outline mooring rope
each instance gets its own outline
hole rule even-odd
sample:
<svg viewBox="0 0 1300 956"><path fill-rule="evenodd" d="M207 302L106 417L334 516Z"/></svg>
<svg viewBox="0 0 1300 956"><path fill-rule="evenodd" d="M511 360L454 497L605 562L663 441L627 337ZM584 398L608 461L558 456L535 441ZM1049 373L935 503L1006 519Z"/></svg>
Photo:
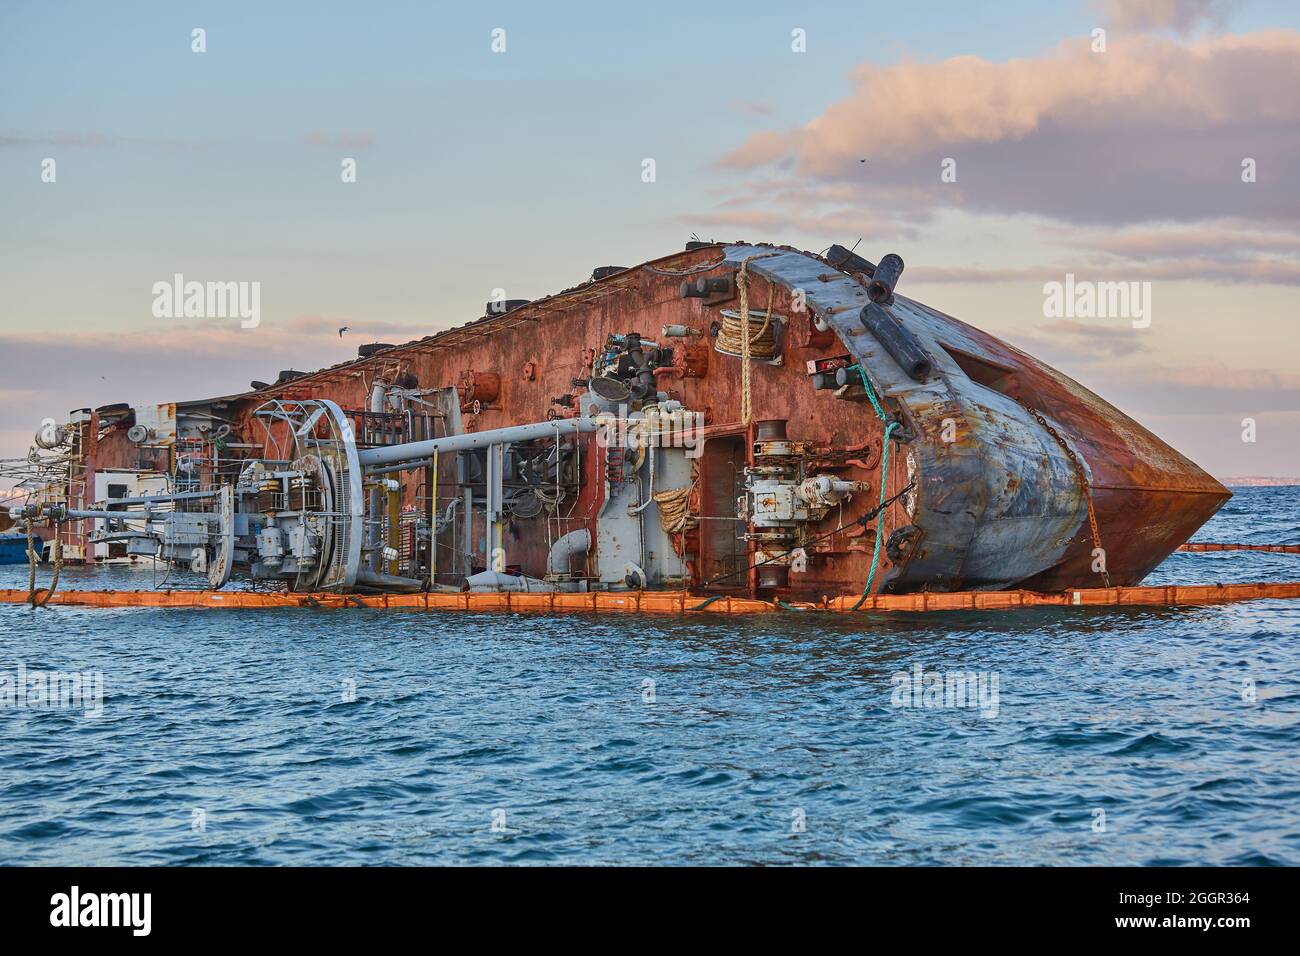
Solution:
<svg viewBox="0 0 1300 956"><path fill-rule="evenodd" d="M57 522L54 526L54 533L52 541L53 563L53 570L50 584L43 597L39 601L34 602L34 606L45 607L57 588L62 566L62 543Z"/></svg>
<svg viewBox="0 0 1300 956"><path fill-rule="evenodd" d="M36 589L37 559L34 544L33 521L29 518L26 522L26 530L27 552L29 562L28 603L35 607Z"/></svg>
<svg viewBox="0 0 1300 956"><path fill-rule="evenodd" d="M869 596L877 569L881 543L883 536L883 516L888 475L891 434L899 423L889 420L864 371L859 363L850 367L858 372L872 406L880 421L886 425L882 442L881 476L875 540L869 574L862 594L851 610L857 612Z"/></svg>
<svg viewBox="0 0 1300 956"><path fill-rule="evenodd" d="M705 262L683 270L673 270L650 266L642 266L644 270L657 275L678 277L695 274L711 270L724 263L726 259L725 255L721 258Z"/></svg>
<svg viewBox="0 0 1300 956"><path fill-rule="evenodd" d="M724 315L719 326L719 333L716 348L729 352L734 352L737 338L741 363L741 423L747 426L752 419L751 360L755 344L760 344L760 358L771 359L775 353L775 333L772 328L771 314L774 298L775 282L769 279L769 299L767 311L762 326L757 335L752 334L748 295L748 265L753 260L773 256L777 253L758 253L741 260L736 277L736 286L740 302L740 315L738 320L732 320Z"/></svg>

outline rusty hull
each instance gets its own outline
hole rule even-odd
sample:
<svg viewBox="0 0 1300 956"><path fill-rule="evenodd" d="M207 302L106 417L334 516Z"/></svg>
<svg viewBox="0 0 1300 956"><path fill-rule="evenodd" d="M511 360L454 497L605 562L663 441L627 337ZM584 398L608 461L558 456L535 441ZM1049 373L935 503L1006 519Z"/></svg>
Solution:
<svg viewBox="0 0 1300 956"><path fill-rule="evenodd" d="M330 398L346 408L363 409L374 379L412 374L423 388L438 388L460 400L461 428L475 431L542 420L558 410L550 399L574 391L572 380L588 374L591 354L611 335L635 331L656 341L664 324L683 324L705 332L736 297L682 298L682 280L733 274L747 258L750 304L788 318L780 334L781 364L752 363L753 420L784 419L791 439L810 443L820 467L878 488L882 425L869 403L813 389L806 366L810 360L846 355L861 365L907 434L892 449L885 491L892 495L914 479L917 487L867 527L852 523L877 497L862 493L808 529L811 536L832 533L813 548L806 573L793 574L783 596L817 601L862 591L877 531L884 539L874 591L903 592L1030 588L1043 591L1099 586L1081 486L1063 449L1023 406L1034 405L1078 455L1092 488L1112 584L1134 585L1181 544L1231 496L1221 484L1128 417L1074 381L993 336L901 295L891 310L933 356L935 374L920 384L906 376L858 319L867 298L862 278L839 271L815 255L784 247L738 244L697 247L429 337L249 394L243 400L243 435L257 433L246 416L265 399ZM750 461L754 425L742 426L740 360L714 351L705 336L659 379L660 389L706 416L710 441L730 439ZM531 576L544 573L549 540L545 519L515 520L506 531L510 562ZM596 539L599 451L590 442L583 450L587 485L561 532L587 525ZM717 536L697 530L683 543L694 585L706 580L720 559ZM694 502L707 518L735 516L726 485L701 474ZM705 589L752 596L758 592L752 573ZM438 476L440 503L455 494L453 462L444 462ZM404 501L414 502L427 477L418 472L402 476ZM111 465L108 443L99 450L101 466ZM476 380L491 400L473 400Z"/></svg>
<svg viewBox="0 0 1300 956"><path fill-rule="evenodd" d="M933 356L936 374L924 384L910 380L857 320L867 296L861 280L831 270L807 254L786 252L782 256L752 260L749 269L807 289L809 307L823 315L914 435L903 454L914 464L921 491L910 521L918 530L915 548L887 576L885 588L894 591L987 589L1017 586L1047 591L1100 585L1081 487L1065 452L1024 406L1034 406L1076 453L1091 486L1107 568L1114 585L1136 585L1224 504L1232 494L1195 464L1077 382L993 336L901 295L891 310ZM729 259L753 255L749 247L730 247ZM901 475L894 475L890 490L902 486Z"/></svg>

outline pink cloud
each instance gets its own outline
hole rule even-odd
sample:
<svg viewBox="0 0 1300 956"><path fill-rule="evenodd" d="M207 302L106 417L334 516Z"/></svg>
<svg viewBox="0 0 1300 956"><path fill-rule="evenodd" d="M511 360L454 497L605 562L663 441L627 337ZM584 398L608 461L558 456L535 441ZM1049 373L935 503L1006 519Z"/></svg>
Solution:
<svg viewBox="0 0 1300 956"><path fill-rule="evenodd" d="M1238 5L1226 0L1100 0L1093 4L1102 14L1107 24L1124 29L1145 30L1169 29L1182 34L1187 34L1199 26L1221 27L1232 7Z"/></svg>
<svg viewBox="0 0 1300 956"><path fill-rule="evenodd" d="M1156 219L1184 221L1228 215L1300 219L1300 131L1300 32L1273 29L1240 36L1215 36L1188 43L1143 33L1111 38L1106 53L1094 53L1087 37L1069 40L1041 56L998 63L964 55L935 63L863 64L853 72L854 92L796 130L758 132L719 161L730 170L773 170L798 181L851 183L874 210L914 207L922 199L931 206L1039 214L1074 222L1139 222ZM957 182L941 182L941 161L955 159ZM1242 182L1242 163L1248 157L1256 161L1257 182Z"/></svg>
<svg viewBox="0 0 1300 956"><path fill-rule="evenodd" d="M1300 260L1289 259L1194 256L1168 259L1152 262L1087 257L1051 265L1007 268L951 267L921 263L908 267L909 278L916 283L994 283L1014 281L1060 281L1066 273L1075 273L1079 278L1100 281L1126 281L1185 280L1221 283L1264 283L1284 285L1300 285Z"/></svg>
<svg viewBox="0 0 1300 956"><path fill-rule="evenodd" d="M728 159L735 166L753 166L792 152L803 172L832 176L860 158L892 159L970 143L1013 142L1050 126L1063 131L1094 132L1143 126L1185 130L1293 123L1300 119L1300 97L1269 94L1300 88L1300 33L1278 30L1239 36L1214 37L1189 45L1150 35L1114 42L1105 53L1094 53L1087 38L1067 40L1046 56L995 63L973 56L959 56L937 63L906 62L889 68L865 62L854 71L855 92L793 134L758 133Z"/></svg>
<svg viewBox="0 0 1300 956"><path fill-rule="evenodd" d="M60 418L74 407L95 406L111 402L143 402L197 399L246 392L252 379L273 381L281 370L311 371L355 358L358 345L375 341L401 343L433 333L436 329L363 319L304 315L280 322L265 318L257 329L241 329L237 320L213 320L191 324L165 323L138 334L80 331L71 336L10 333L0 334L0 352L6 356L6 382L0 397L0 457L23 456L42 417ZM336 329L349 325L353 331L340 338Z"/></svg>

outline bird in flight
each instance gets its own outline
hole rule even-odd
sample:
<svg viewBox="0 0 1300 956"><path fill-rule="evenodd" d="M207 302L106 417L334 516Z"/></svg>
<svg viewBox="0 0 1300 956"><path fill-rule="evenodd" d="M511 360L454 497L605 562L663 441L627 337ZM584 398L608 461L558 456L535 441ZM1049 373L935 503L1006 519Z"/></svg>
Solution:
<svg viewBox="0 0 1300 956"><path fill-rule="evenodd" d="M345 327L338 328L338 334L340 338L342 337L345 332L351 331L350 327Z"/></svg>

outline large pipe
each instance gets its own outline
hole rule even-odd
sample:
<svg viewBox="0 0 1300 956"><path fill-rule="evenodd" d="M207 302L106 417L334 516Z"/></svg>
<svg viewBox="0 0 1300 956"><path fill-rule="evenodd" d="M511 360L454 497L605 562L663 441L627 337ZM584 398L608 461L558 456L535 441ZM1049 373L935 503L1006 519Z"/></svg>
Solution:
<svg viewBox="0 0 1300 956"><path fill-rule="evenodd" d="M554 542L548 555L547 575L566 575L570 573L570 563L573 556L587 553L591 546L591 536L588 528L580 528L562 536Z"/></svg>
<svg viewBox="0 0 1300 956"><path fill-rule="evenodd" d="M376 469L366 473L366 477L369 478L415 469L428 467L433 464L433 457L422 459Z"/></svg>
<svg viewBox="0 0 1300 956"><path fill-rule="evenodd" d="M381 570L381 546L382 526L381 493L378 486L373 484L369 487L367 508L366 543L366 559L371 573L378 574ZM376 381L372 386L369 407L371 413L382 413L384 409L384 383ZM382 418L376 421L382 431Z"/></svg>
<svg viewBox="0 0 1300 956"><path fill-rule="evenodd" d="M904 263L901 257L896 254L891 253L883 257L877 266L867 287L868 298L875 303L884 305L892 303L894 289L904 269Z"/></svg>
<svg viewBox="0 0 1300 956"><path fill-rule="evenodd" d="M466 577L463 590L475 592L499 592L508 591L531 592L550 592L576 589L576 583L568 585L545 581L521 575L514 575L488 570Z"/></svg>
<svg viewBox="0 0 1300 956"><path fill-rule="evenodd" d="M388 592L413 593L423 590L423 584L422 580L396 575L370 571L363 568L358 571L356 585Z"/></svg>
<svg viewBox="0 0 1300 956"><path fill-rule="evenodd" d="M884 347L887 352L910 377L919 382L927 381L933 370L932 360L917 338L885 308L873 302L863 308L860 315L861 323Z"/></svg>
<svg viewBox="0 0 1300 956"><path fill-rule="evenodd" d="M525 442L573 433L587 433L596 431L602 424L591 418L573 418L542 422L450 436L422 441L358 450L359 463L367 467L428 458L436 451L442 454L473 450L503 443Z"/></svg>
<svg viewBox="0 0 1300 956"><path fill-rule="evenodd" d="M876 265L841 245L836 244L828 248L825 258L834 268L848 272L863 273L869 277L873 275L876 269Z"/></svg>

